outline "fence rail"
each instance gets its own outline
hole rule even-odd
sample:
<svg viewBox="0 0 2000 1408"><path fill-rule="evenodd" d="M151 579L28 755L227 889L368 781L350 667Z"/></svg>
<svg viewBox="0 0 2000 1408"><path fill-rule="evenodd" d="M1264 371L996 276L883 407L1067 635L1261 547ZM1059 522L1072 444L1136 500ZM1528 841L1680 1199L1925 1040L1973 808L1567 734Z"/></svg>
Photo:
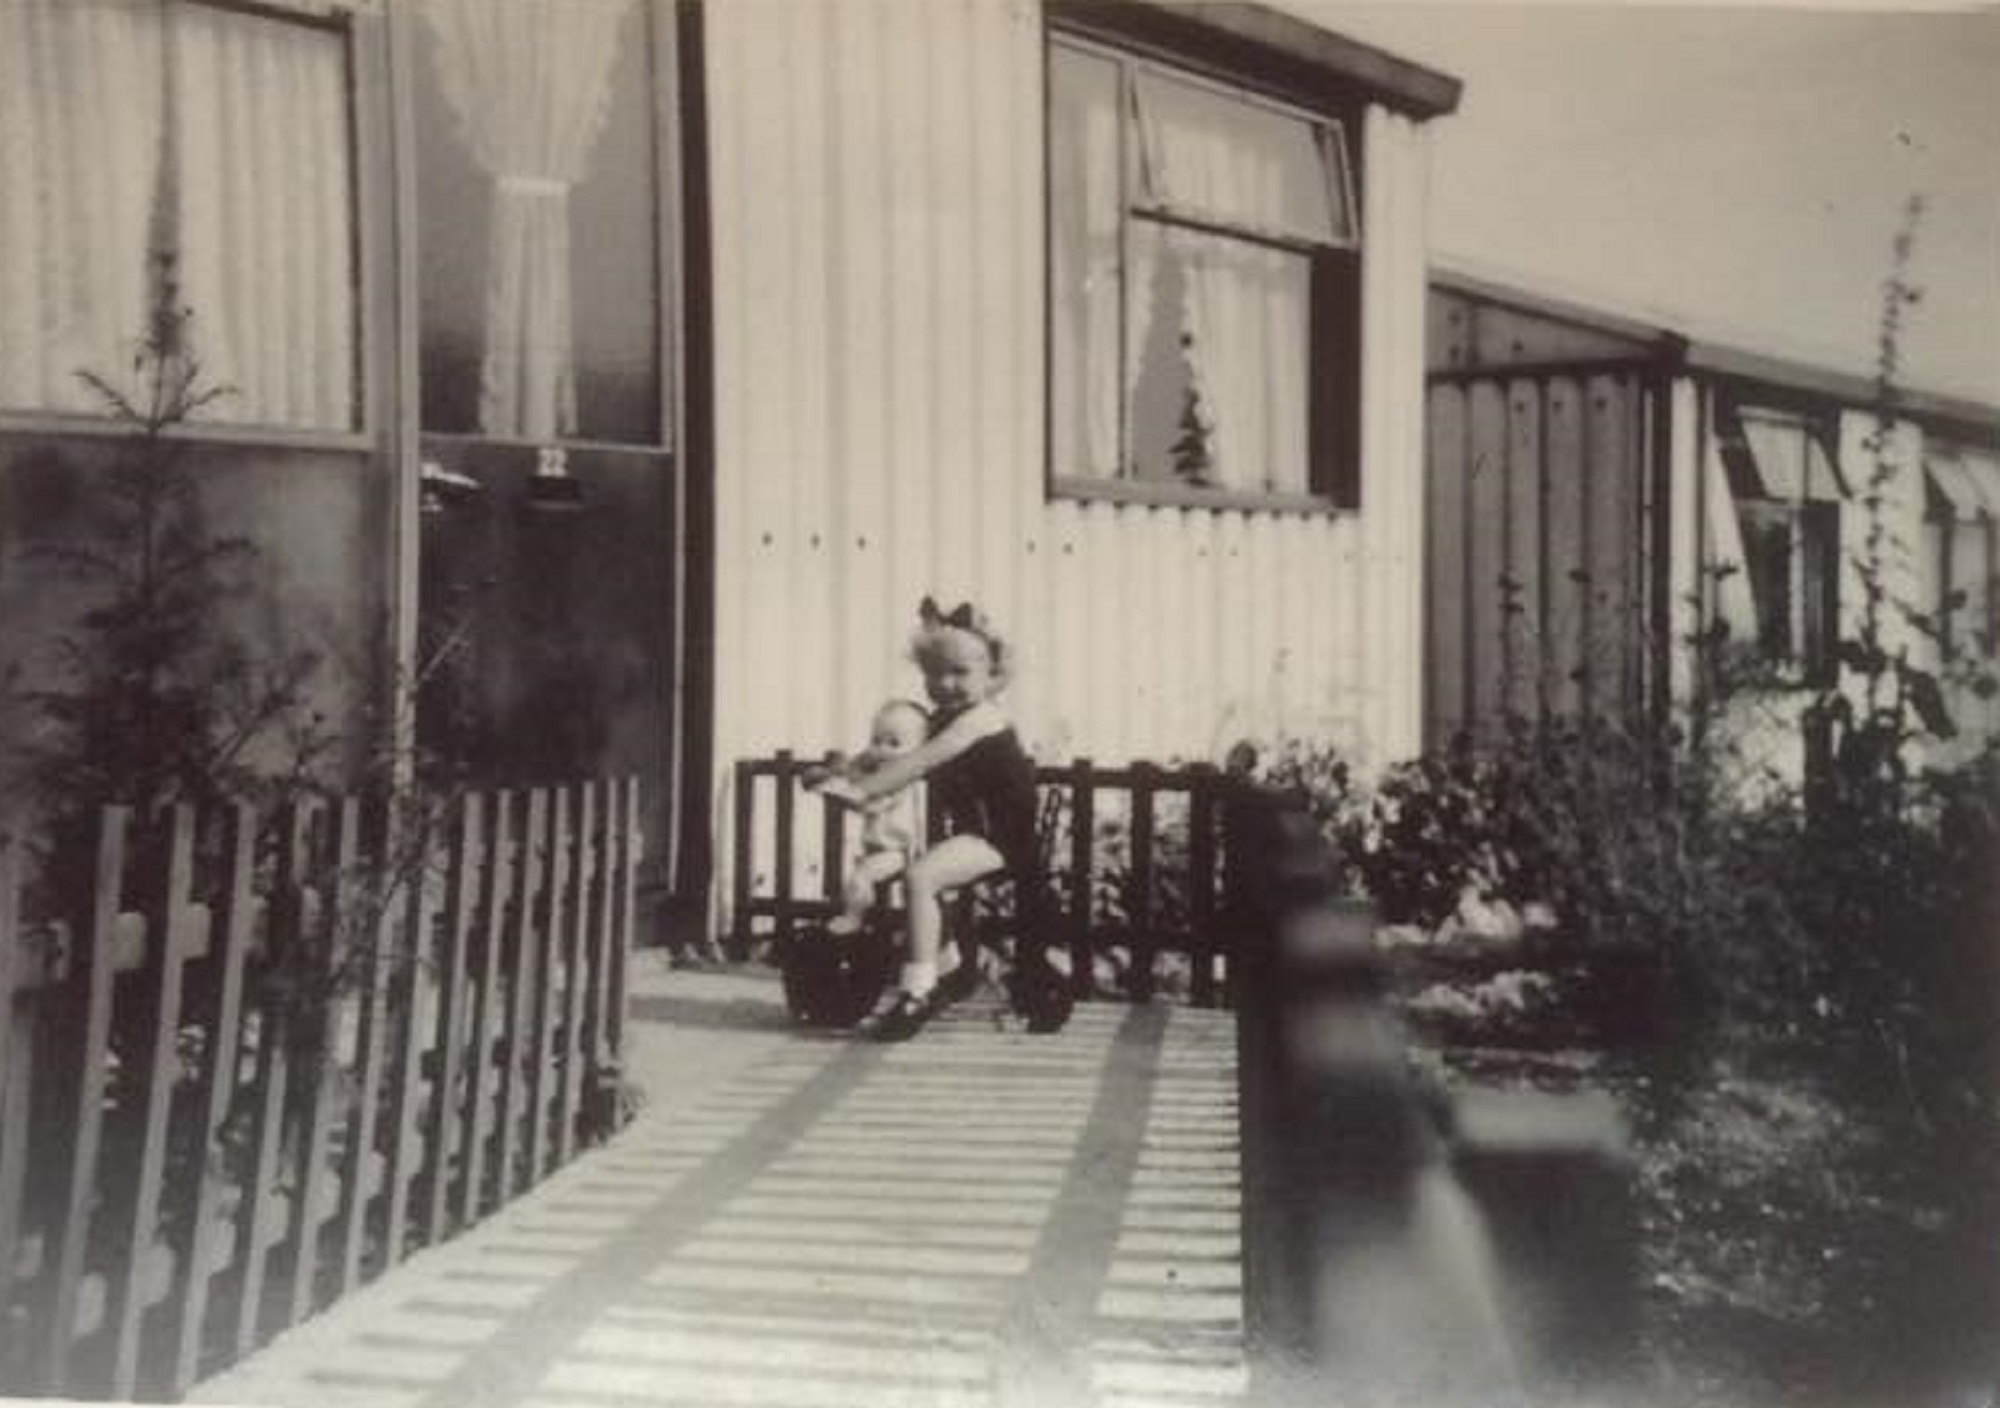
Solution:
<svg viewBox="0 0 2000 1408"><path fill-rule="evenodd" d="M1217 920L1223 868L1222 800L1235 779L1208 765L1166 768L1144 763L1108 768L1080 759L1036 769L1042 805L1040 834L1055 919L1078 996L1101 995L1097 960L1117 952L1127 996L1150 997L1159 979L1161 954L1185 954L1189 999L1202 1006L1225 1001L1228 961ZM761 936L787 940L795 926L824 919L836 910L853 831L859 831L851 809L804 790L809 769L824 761L783 753L736 763L733 789L730 948L735 957L747 957ZM1005 929L1012 919L1005 909L988 903L983 921ZM954 924L982 923L979 904L959 906Z"/></svg>
<svg viewBox="0 0 2000 1408"><path fill-rule="evenodd" d="M621 779L462 797L417 809L344 798L259 814L245 805L211 817L177 806L154 820L105 809L86 864L41 864L31 885L22 842L0 843L0 1392L77 1397L172 1397L430 1243L449 1237L531 1186L612 1125L639 840L637 782Z"/></svg>

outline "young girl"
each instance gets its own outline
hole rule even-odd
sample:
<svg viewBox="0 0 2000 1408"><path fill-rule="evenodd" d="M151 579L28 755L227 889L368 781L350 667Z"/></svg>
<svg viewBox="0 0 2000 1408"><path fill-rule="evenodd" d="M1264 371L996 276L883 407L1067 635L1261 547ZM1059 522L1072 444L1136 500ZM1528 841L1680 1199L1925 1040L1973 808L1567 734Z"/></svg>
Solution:
<svg viewBox="0 0 2000 1408"><path fill-rule="evenodd" d="M943 615L931 598L924 598L912 651L933 706L926 742L861 777L835 779L822 790L858 806L892 794L920 779L927 781L931 806L944 817L951 834L910 863L904 875L908 912L908 945L899 985L871 1018L869 1027L880 1040L903 1040L915 1034L935 1011L942 924L941 897L967 884L1004 872L1031 886L1038 870L1034 768L1017 735L995 701L1007 683L1013 661L1003 641L969 603Z"/></svg>

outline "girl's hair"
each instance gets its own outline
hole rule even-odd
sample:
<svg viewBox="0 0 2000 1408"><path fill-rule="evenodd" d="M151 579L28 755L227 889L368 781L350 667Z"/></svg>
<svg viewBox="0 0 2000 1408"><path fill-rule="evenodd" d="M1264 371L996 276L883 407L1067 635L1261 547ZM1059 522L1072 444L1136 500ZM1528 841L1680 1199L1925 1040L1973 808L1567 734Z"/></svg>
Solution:
<svg viewBox="0 0 2000 1408"><path fill-rule="evenodd" d="M970 602L963 602L948 613L943 611L932 597L925 596L919 606L919 628L912 638L911 657L922 669L936 658L947 632L956 631L971 635L986 646L995 685L1003 684L1011 678L1014 662L1014 652L981 611Z"/></svg>

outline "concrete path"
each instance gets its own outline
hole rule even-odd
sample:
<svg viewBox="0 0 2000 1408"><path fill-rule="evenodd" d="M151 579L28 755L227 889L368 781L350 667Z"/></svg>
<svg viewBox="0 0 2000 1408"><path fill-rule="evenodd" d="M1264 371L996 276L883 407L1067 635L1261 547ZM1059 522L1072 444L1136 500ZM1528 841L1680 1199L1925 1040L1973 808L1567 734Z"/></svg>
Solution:
<svg viewBox="0 0 2000 1408"><path fill-rule="evenodd" d="M796 1032L784 1020L774 979L757 972L670 973L648 953L634 980L634 1070L650 1097L637 1123L474 1230L426 1253L197 1390L195 1401L307 1408L623 1408L641 1404L947 1408L947 1404L1202 1408L1243 1401L1233 1017L1165 1006L1086 1005L1056 1037L1013 1031L993 998L964 1003L908 1045L882 1046Z"/></svg>

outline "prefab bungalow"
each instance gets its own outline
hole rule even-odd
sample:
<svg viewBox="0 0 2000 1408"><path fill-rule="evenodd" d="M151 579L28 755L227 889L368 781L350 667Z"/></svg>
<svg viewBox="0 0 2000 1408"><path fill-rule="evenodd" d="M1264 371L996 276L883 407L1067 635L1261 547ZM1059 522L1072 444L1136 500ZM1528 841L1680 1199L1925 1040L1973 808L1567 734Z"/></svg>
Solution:
<svg viewBox="0 0 2000 1408"><path fill-rule="evenodd" d="M75 373L123 377L163 285L190 311L187 339L222 396L170 434L189 445L210 527L259 545L244 631L321 650L320 708L358 737L401 716L384 704L422 682L415 741L503 784L615 771L643 777L652 902L700 908L720 859L712 840L735 758L852 743L876 700L914 686L903 650L920 596L975 600L1012 634L1023 662L1010 705L1044 756L1207 759L1236 738L1330 733L1382 760L1421 744L1426 122L1455 106L1456 81L1258 5L935 0L680 4L639 0L17 0L0 8L0 654L33 675L74 604L31 547L90 538L103 470L122 432Z"/></svg>
<svg viewBox="0 0 2000 1408"><path fill-rule="evenodd" d="M1816 692L1842 679L1835 646L1857 635L1866 606L1870 518L1864 502L1879 483L1883 497L1879 551L1883 643L1942 676L1957 737L1934 750L1947 758L2000 733L2000 711L1970 680L2000 656L2000 558L1995 557L1995 520L2000 511L2000 409L1893 385L1887 401L1876 380L1696 339L1676 330L1468 276L1436 273L1429 289L1425 737L1432 743L1493 730L1504 717L1597 710L1663 710L1698 686L1693 639L1703 627L1724 624L1744 688L1735 704L1740 723L1768 732L1756 746L1787 771L1799 767L1798 711Z"/></svg>

